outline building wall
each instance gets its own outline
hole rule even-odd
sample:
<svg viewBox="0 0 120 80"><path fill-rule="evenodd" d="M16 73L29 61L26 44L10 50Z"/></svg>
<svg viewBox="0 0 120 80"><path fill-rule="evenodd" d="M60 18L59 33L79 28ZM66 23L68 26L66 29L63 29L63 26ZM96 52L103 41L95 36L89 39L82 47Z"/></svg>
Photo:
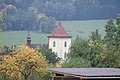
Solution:
<svg viewBox="0 0 120 80"><path fill-rule="evenodd" d="M57 53L57 55L61 58L62 58L63 61L65 58L65 52L67 54L71 45L71 38L49 38L49 49L52 49L53 52ZM65 48L65 40L67 44ZM53 45L54 41L55 43L55 48Z"/></svg>

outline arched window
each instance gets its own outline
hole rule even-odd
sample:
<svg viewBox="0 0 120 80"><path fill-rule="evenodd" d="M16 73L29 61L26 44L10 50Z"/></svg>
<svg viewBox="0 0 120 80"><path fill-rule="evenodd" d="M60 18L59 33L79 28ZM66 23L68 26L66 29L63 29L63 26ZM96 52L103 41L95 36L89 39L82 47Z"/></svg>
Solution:
<svg viewBox="0 0 120 80"><path fill-rule="evenodd" d="M64 47L67 47L67 42L65 40L64 45Z"/></svg>
<svg viewBox="0 0 120 80"><path fill-rule="evenodd" d="M55 41L53 41L53 47L57 46L56 45Z"/></svg>
<svg viewBox="0 0 120 80"><path fill-rule="evenodd" d="M64 54L64 58L66 58L67 57L67 53L65 52Z"/></svg>

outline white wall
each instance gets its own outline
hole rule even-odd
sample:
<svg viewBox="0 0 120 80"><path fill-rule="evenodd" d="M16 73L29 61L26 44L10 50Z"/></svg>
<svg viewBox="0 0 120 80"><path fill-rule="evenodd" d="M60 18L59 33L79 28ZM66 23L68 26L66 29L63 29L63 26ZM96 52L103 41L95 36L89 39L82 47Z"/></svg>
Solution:
<svg viewBox="0 0 120 80"><path fill-rule="evenodd" d="M66 51L67 54L71 45L71 38L49 38L49 49L52 49L53 52L57 53L57 55L61 58L63 59L61 60L65 60L65 57L64 59L65 55L64 57ZM64 46L65 40L67 42L67 46L65 48ZM56 44L54 48L53 45L53 44L54 40Z"/></svg>

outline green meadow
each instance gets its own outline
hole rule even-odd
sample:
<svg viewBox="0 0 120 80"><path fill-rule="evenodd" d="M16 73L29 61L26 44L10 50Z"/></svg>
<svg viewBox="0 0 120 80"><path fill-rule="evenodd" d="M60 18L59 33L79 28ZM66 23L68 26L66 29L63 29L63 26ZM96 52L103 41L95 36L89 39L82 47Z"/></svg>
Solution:
<svg viewBox="0 0 120 80"><path fill-rule="evenodd" d="M75 36L80 36L81 38L86 39L91 35L91 32L96 30L97 28L102 36L104 36L105 35L104 26L106 24L107 20L79 20L77 21L61 21L62 24L64 28L68 33L70 35L74 38L71 39L73 40L77 37ZM26 44L27 32L28 31L4 31L6 32L1 32L0 35L0 39L2 42L4 46L10 46L15 45ZM31 31L30 31L31 39L33 44L39 44L48 43L48 41L47 36L51 34L40 33Z"/></svg>

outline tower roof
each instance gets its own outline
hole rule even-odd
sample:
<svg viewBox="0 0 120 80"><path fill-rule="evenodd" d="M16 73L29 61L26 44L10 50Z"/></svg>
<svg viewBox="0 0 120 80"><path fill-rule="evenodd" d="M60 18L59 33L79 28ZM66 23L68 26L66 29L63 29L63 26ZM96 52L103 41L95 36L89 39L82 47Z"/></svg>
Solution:
<svg viewBox="0 0 120 80"><path fill-rule="evenodd" d="M60 21L57 27L53 33L49 36L47 37L59 37L64 38L62 37L67 38L71 38L71 36L69 36L67 32L66 32L62 26L61 22Z"/></svg>

